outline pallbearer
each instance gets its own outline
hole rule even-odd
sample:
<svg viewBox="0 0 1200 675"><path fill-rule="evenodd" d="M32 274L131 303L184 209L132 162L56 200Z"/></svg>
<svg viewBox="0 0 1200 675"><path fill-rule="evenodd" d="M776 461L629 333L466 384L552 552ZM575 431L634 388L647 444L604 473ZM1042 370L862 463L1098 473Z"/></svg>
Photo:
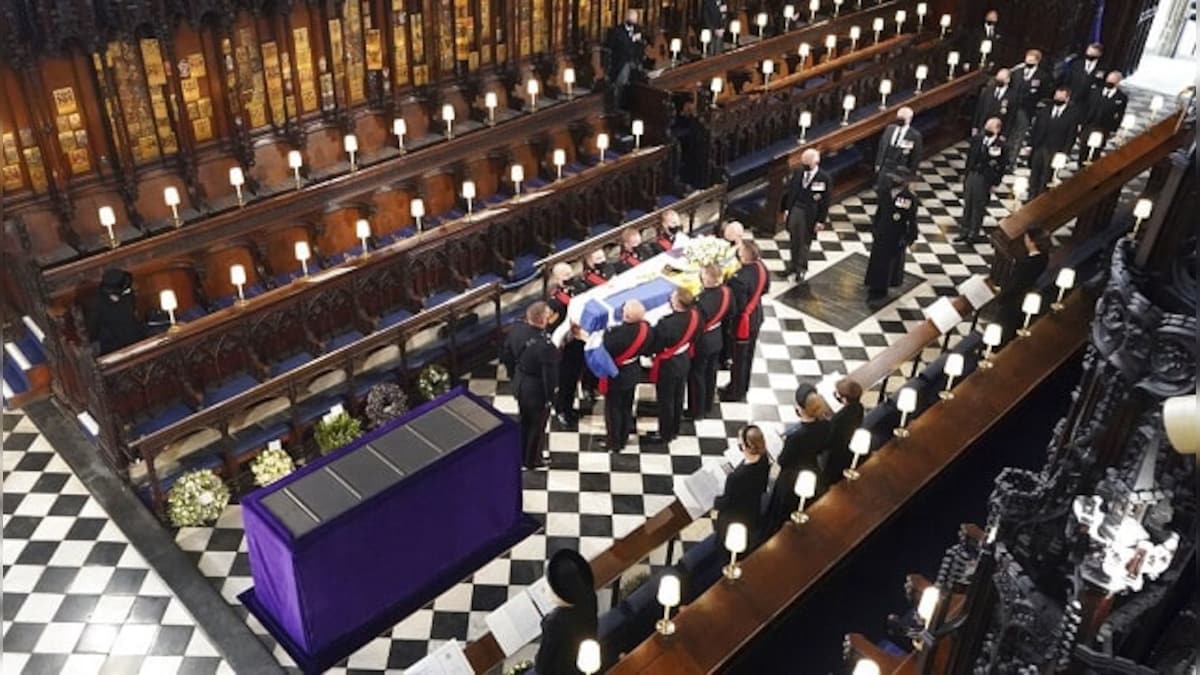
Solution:
<svg viewBox="0 0 1200 675"><path fill-rule="evenodd" d="M759 330L763 321L762 301L769 290L770 274L762 260L760 250L754 242L743 241L739 250L740 270L730 279L729 284L737 301L736 322L734 332L735 340L732 351L731 381L720 397L724 401L744 401L747 393Z"/></svg>
<svg viewBox="0 0 1200 675"><path fill-rule="evenodd" d="M555 401L555 423L561 428L572 428L578 421L578 415L575 409L575 396L584 367L584 344L578 326L572 324L563 343L558 385ZM546 301L550 311L547 332L553 335L563 321L571 321L567 316L568 306L574 296L586 290L586 285L574 275L571 265L559 263L552 269L552 277Z"/></svg>
<svg viewBox="0 0 1200 675"><path fill-rule="evenodd" d="M684 405L685 388L693 349L693 341L700 333L704 319L694 305L694 297L688 289L678 288L671 294L670 303L673 312L659 321L654 330L654 358L650 373L650 381L656 385L659 431L647 437L647 442L653 444L668 444L678 436Z"/></svg>
<svg viewBox="0 0 1200 675"><path fill-rule="evenodd" d="M524 322L514 323L501 350L500 358L512 380L513 393L518 403L524 466L530 470L547 466L542 453L546 426L559 378L559 354L546 331L550 309L544 301L536 301L527 309Z"/></svg>
<svg viewBox="0 0 1200 675"><path fill-rule="evenodd" d="M696 305L704 318L703 331L694 341L694 352L688 378L689 414L694 419L700 419L711 413L716 396L716 379L720 356L724 341L725 327L733 313L734 299L732 290L722 282L723 273L719 265L709 264L700 271L703 289L697 299Z"/></svg>
<svg viewBox="0 0 1200 675"><path fill-rule="evenodd" d="M591 251L583 260L583 269L581 277L587 288L593 288L605 283L614 276L614 267L607 259L605 252L601 247Z"/></svg>
<svg viewBox="0 0 1200 675"><path fill-rule="evenodd" d="M641 235L636 227L628 227L622 232L621 239L622 243L621 250L617 266L617 273L623 272L636 266L642 261L642 255L639 250L642 244Z"/></svg>
<svg viewBox="0 0 1200 675"><path fill-rule="evenodd" d="M669 209L663 213L657 229L655 238L642 244L640 250L642 259L647 259L673 248L682 223L680 215L676 211Z"/></svg>
<svg viewBox="0 0 1200 675"><path fill-rule="evenodd" d="M614 453L624 449L630 434L635 432L635 420L634 409L637 385L641 378L642 369L638 358L650 354L653 340L653 332L649 324L644 320L645 310L641 302L631 299L622 306L623 324L609 329L603 337L603 346L618 369L618 373L615 378L601 380L600 388L605 397L605 423L608 449Z"/></svg>

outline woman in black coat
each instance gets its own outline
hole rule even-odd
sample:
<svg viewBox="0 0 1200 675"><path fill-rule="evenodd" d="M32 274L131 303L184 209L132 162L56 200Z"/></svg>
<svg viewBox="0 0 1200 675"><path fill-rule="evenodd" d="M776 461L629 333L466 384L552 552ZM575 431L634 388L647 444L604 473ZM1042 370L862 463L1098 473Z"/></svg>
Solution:
<svg viewBox="0 0 1200 675"><path fill-rule="evenodd" d="M903 280L903 269L906 249L917 239L916 213L917 209L915 195L909 190L907 174L893 174L889 177L891 184L887 199L882 199L876 210L872 225L873 239L864 283L868 287L869 299L875 300L885 298L889 288L900 286Z"/></svg>
<svg viewBox="0 0 1200 675"><path fill-rule="evenodd" d="M759 427L751 425L742 428L739 432L739 447L745 459L726 479L723 493L715 501L714 507L718 512L715 528L718 542L723 544L728 526L736 522L745 525L751 538L751 546L756 542L760 528L763 496L768 486L770 467L764 435Z"/></svg>
<svg viewBox="0 0 1200 675"><path fill-rule="evenodd" d="M542 622L542 633L538 652L535 658L533 672L537 675L572 675L578 672L576 666L580 643L587 639L596 639L598 623L597 599L594 588L594 579L589 562L576 551L569 549L560 549L551 558L547 567L547 580L551 590L558 601L559 606L546 615Z"/></svg>
<svg viewBox="0 0 1200 675"><path fill-rule="evenodd" d="M803 384L796 391L796 410L800 418L800 424L786 438L778 460L780 470L772 492L763 534L763 540L784 524L798 505L799 500L795 493L795 484L800 471L807 470L820 474L818 457L827 450L830 441L831 425L829 421L830 411L827 403L811 384Z"/></svg>

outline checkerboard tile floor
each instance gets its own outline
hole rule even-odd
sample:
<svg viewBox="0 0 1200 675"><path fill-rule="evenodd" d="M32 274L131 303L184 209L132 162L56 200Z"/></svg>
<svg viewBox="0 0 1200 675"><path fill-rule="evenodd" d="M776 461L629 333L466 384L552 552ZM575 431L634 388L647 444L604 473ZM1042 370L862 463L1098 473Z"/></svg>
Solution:
<svg viewBox="0 0 1200 675"><path fill-rule="evenodd" d="M190 673L195 674L232 673L187 611L137 551L27 417L17 412L3 412L3 655L0 672L39 675L54 673Z"/></svg>
<svg viewBox="0 0 1200 675"><path fill-rule="evenodd" d="M791 402L797 379L849 372L870 360L924 318L922 310L972 276L988 272L990 244L963 245L950 242L963 209L959 198L966 143L961 143L924 162L914 189L919 199L920 238L911 248L905 269L925 281L850 330L844 332L768 299L747 402L720 404L721 418L684 423L682 436L667 449L633 446L618 456L602 451L602 406L583 416L578 431L550 431L551 469L524 475L524 509L543 523L544 527L334 667L334 673L398 672L449 639L471 640L486 632L485 615L543 575L544 561L559 547L577 548L586 556L593 556L673 501L673 481L698 469L704 458L720 456L739 427L748 422L783 425L794 420ZM213 672L226 668L179 604L131 548L51 448L38 446L37 431L22 417L5 415L5 429L23 450L5 450L4 514L5 518L4 672L55 672L71 658L90 665L130 656L128 672ZM293 662L235 598L252 583L239 506L233 504L213 527L180 529L176 542L286 667ZM830 211L831 229L820 233L810 259L811 276L855 253L869 254L874 195L867 191L843 200ZM472 373L470 388L507 414L518 411L507 380L493 363ZM761 243L768 268L777 274L772 290L776 295L791 286L782 280L788 248L786 233ZM637 430L643 435L656 429L652 386L641 386ZM1009 175L988 208L987 228L1009 214L1013 202ZM711 521L702 517L680 534L683 549L712 532ZM1133 91L1130 109L1143 118L1150 94ZM667 563L665 546L649 556L651 566ZM893 392L908 372L889 376L886 389ZM933 344L922 354L922 363L934 359L941 349ZM111 626L101 637L91 638L92 626ZM118 639L128 629L140 644ZM868 407L876 403L877 390L865 396ZM1056 239L1069 235L1069 225L1055 233ZM150 615L159 625L140 623Z"/></svg>

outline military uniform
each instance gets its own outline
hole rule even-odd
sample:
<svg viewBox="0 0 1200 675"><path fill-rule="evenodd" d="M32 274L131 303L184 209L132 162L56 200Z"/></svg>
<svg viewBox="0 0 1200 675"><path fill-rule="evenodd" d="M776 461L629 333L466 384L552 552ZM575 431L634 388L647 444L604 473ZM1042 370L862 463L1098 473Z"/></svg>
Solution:
<svg viewBox="0 0 1200 675"><path fill-rule="evenodd" d="M875 165L877 174L876 189L879 195L889 192L891 187L890 175L900 170L906 170L911 173L915 174L919 164L923 146L923 135L910 125L905 126L895 123L887 126L880 138Z"/></svg>
<svg viewBox="0 0 1200 675"><path fill-rule="evenodd" d="M827 220L833 186L832 176L818 166L813 168L802 167L795 172L791 181L785 206L787 213L787 227L790 235L791 271L801 277L808 272L808 256L812 242L816 234L816 225Z"/></svg>
<svg viewBox="0 0 1200 675"><path fill-rule="evenodd" d="M641 368L638 357L650 354L653 342L653 330L645 321L636 323L623 323L608 330L603 339L603 346L612 358L618 369L618 374L601 387L605 397L605 420L608 449L613 452L624 449L629 435L636 430L634 411L636 388L641 378Z"/></svg>
<svg viewBox="0 0 1200 675"><path fill-rule="evenodd" d="M569 333L562 347L557 392L554 405L555 412L567 423L573 422L577 414L575 410L575 398L579 383L584 370L584 341ZM586 284L579 279L573 278L566 281L563 286L551 289L546 300L552 315L546 332L553 334L564 321L569 321L567 315L569 304L574 296L586 290Z"/></svg>
<svg viewBox="0 0 1200 675"><path fill-rule="evenodd" d="M1006 141L1003 136L989 137L982 133L977 135L971 140L967 157L964 185L964 208L960 231L964 239L973 239L978 235L985 215L985 209L991 198L991 190L1001 182L1008 168L1008 159Z"/></svg>
<svg viewBox="0 0 1200 675"><path fill-rule="evenodd" d="M716 397L716 377L727 326L732 323L729 319L733 314L735 299L729 286L722 285L711 288L705 288L697 298L696 306L704 317L704 324L694 343L694 351L688 378L689 413L694 419L702 418L710 412Z"/></svg>
<svg viewBox="0 0 1200 675"><path fill-rule="evenodd" d="M769 290L770 274L763 262L759 260L742 266L730 280L729 285L734 294L737 309L734 327L734 343L732 351L731 380L727 389L723 392L722 400L741 401L746 398L758 336L763 319L762 299Z"/></svg>
<svg viewBox="0 0 1200 675"><path fill-rule="evenodd" d="M501 350L500 359L505 365L512 380L513 391L518 403L524 465L529 469L543 464L542 448L545 438L545 430L552 400L559 381L559 351L552 343L546 331L523 322L519 322L513 325Z"/></svg>
<svg viewBox="0 0 1200 675"><path fill-rule="evenodd" d="M879 204L872 224L873 238L865 281L872 297L879 297L885 295L889 287L899 286L903 279L904 251L917 237L915 194L906 188L890 194Z"/></svg>
<svg viewBox="0 0 1200 675"><path fill-rule="evenodd" d="M653 349L655 356L649 379L656 385L656 399L657 403L660 441L666 444L678 436L683 411L686 381L691 362L693 340L699 335L703 325L703 318L698 310L691 308L675 312L661 319L655 327Z"/></svg>

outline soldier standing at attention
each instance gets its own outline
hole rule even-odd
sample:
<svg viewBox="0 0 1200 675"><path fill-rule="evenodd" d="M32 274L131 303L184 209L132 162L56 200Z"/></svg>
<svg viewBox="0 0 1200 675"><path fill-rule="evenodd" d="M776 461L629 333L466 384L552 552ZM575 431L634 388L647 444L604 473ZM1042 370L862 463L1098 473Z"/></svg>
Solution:
<svg viewBox="0 0 1200 675"><path fill-rule="evenodd" d="M513 393L518 403L524 467L528 469L544 468L547 464L543 456L546 426L559 378L559 351L552 343L546 331L550 310L546 302L536 301L527 309L524 322L515 323L501 349L500 358L512 380Z"/></svg>

